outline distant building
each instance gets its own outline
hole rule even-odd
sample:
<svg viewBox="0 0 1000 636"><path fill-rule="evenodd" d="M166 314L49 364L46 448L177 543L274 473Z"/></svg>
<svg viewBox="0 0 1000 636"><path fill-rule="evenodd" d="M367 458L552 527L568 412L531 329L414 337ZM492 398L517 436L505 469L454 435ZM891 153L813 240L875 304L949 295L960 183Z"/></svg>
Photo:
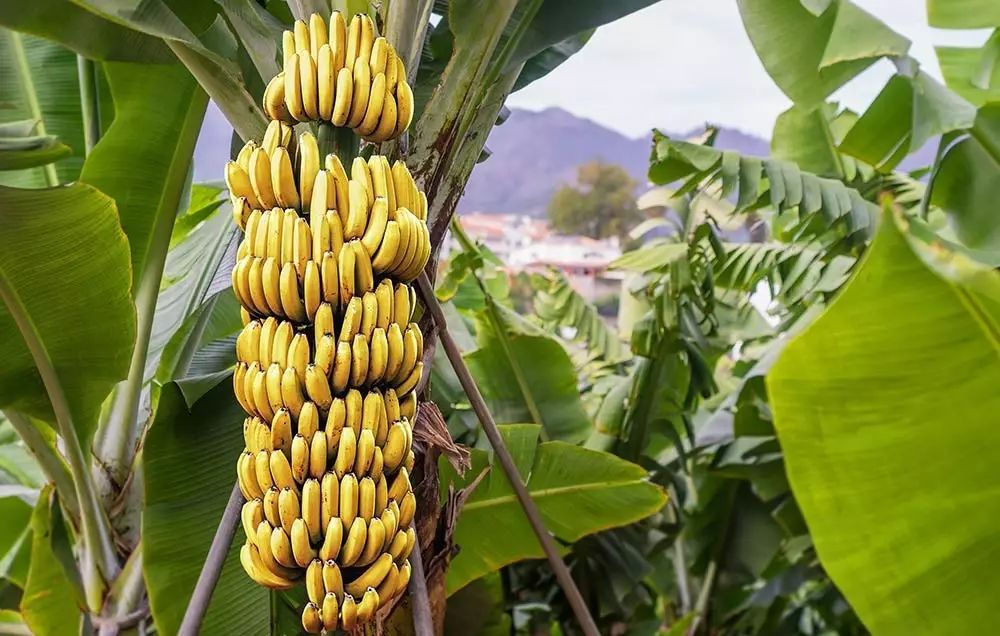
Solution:
<svg viewBox="0 0 1000 636"><path fill-rule="evenodd" d="M519 215L509 214L498 215L475 213L462 215L461 224L466 233L492 251L514 272L543 272L552 267L561 271L581 295L590 300L617 293L620 288L621 272L608 271L608 265L622 254L617 238L597 240L582 236L557 235L552 232L547 221ZM445 251L457 249L454 239L449 236Z"/></svg>

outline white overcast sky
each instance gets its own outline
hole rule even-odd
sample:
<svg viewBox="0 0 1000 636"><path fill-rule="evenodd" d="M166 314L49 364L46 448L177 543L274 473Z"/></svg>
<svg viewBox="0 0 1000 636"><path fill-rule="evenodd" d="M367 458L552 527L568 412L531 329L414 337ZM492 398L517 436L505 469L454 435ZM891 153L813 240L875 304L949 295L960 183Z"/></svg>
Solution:
<svg viewBox="0 0 1000 636"><path fill-rule="evenodd" d="M556 106L634 137L646 134L654 126L670 132L684 132L710 121L769 138L774 119L791 104L763 69L743 29L735 0L663 0L651 6L599 29L583 50L545 77L507 99L508 105L536 110ZM986 40L989 31L945 31L927 27L925 0L853 0L913 42L911 53L933 76L941 78L933 46L942 44L977 46ZM894 68L883 61L832 96L854 110L863 110L874 98Z"/></svg>

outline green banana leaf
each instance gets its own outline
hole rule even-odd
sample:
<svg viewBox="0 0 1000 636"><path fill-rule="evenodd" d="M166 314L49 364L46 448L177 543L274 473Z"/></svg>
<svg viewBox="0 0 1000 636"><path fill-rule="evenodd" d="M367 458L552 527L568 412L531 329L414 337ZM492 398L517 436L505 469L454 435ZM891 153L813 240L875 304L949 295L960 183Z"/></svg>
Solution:
<svg viewBox="0 0 1000 636"><path fill-rule="evenodd" d="M849 0L831 0L814 9L800 0L737 0L745 29L763 65L777 86L794 102L806 106L815 106L822 102L834 91L884 56L905 56L909 50L910 42Z"/></svg>
<svg viewBox="0 0 1000 636"><path fill-rule="evenodd" d="M207 105L207 97L184 67L177 65L150 65L123 63L106 63L105 68L115 104L115 120L87 158L80 178L116 200L123 229L128 237L131 252L134 292L138 297L145 270L150 267L154 295L159 285L159 271L165 258L174 221L181 206L195 145Z"/></svg>
<svg viewBox="0 0 1000 636"><path fill-rule="evenodd" d="M69 546L65 529L57 527L62 523L52 488L47 486L40 495L31 518L31 563L19 608L24 621L36 636L58 636L70 633L80 633L83 617L76 593L56 552L61 549L68 550Z"/></svg>
<svg viewBox="0 0 1000 636"><path fill-rule="evenodd" d="M37 134L55 136L73 154L61 158L51 167L33 167L0 173L0 185L38 188L71 181L78 177L85 153L76 55L56 43L28 35L19 34L0 28L0 77L5 78L0 84L0 122L14 122L24 120L40 122ZM29 95L37 103L38 111L33 111ZM5 8L13 3L4 3Z"/></svg>
<svg viewBox="0 0 1000 636"><path fill-rule="evenodd" d="M72 149L62 143L53 135L41 135L37 133L39 120L27 119L28 120L0 123L0 171L21 170L45 165L66 157L72 154Z"/></svg>
<svg viewBox="0 0 1000 636"><path fill-rule="evenodd" d="M610 454L587 449L557 441L538 443L540 428L536 424L501 425L502 435L547 527L559 541L570 543L595 532L632 523L655 513L666 503L666 493L658 486L647 481L645 469ZM516 561L544 557L543 553L504 473L498 466L492 466L492 453L473 448L470 469L462 478L443 458L440 467L443 494L450 483L459 489L469 485L485 470L492 468L475 489L461 510L454 537L461 549L448 570L447 588L450 595L476 579Z"/></svg>
<svg viewBox="0 0 1000 636"><path fill-rule="evenodd" d="M1000 26L1000 5L990 0L927 0L927 15L930 26L947 29L972 29L996 27Z"/></svg>
<svg viewBox="0 0 1000 636"><path fill-rule="evenodd" d="M53 410L71 419L79 437L85 442L92 432L102 403L114 384L126 376L135 335L135 315L129 291L131 277L127 240L121 230L114 202L87 184L77 184L48 189L22 190L0 187L0 328L0 407L9 407L47 421L53 421ZM69 249L83 245L88 249Z"/></svg>
<svg viewBox="0 0 1000 636"><path fill-rule="evenodd" d="M1000 586L1000 556L995 549L996 521L1000 514L1000 473L996 472L1000 405L1000 276L942 248L929 249L906 238L898 219L886 215L874 242L841 293L818 319L789 342L766 381L792 490L809 526L823 566L873 634L976 634L996 622L995 590Z"/></svg>
<svg viewBox="0 0 1000 636"><path fill-rule="evenodd" d="M58 42L80 54L96 60L166 63L173 62L175 58L160 39L148 36L92 14L71 0L34 0L30 2L0 2L0 25L15 30Z"/></svg>
<svg viewBox="0 0 1000 636"><path fill-rule="evenodd" d="M144 450L146 506L143 511L144 572L153 616L158 631L163 634L176 634L189 599L236 479L235 462L244 446L241 427L243 415L232 393L231 382L221 382L189 409L177 382L164 386L155 420L147 436ZM202 627L204 634L267 634L269 607L267 590L253 583L239 564L239 549L245 538L239 528Z"/></svg>
<svg viewBox="0 0 1000 636"><path fill-rule="evenodd" d="M487 308L476 315L477 350L464 355L470 370L498 422L507 423L530 421L542 425L547 437L575 443L583 441L591 434L593 427L580 398L575 369L569 356L561 344L543 331L512 311L487 298Z"/></svg>

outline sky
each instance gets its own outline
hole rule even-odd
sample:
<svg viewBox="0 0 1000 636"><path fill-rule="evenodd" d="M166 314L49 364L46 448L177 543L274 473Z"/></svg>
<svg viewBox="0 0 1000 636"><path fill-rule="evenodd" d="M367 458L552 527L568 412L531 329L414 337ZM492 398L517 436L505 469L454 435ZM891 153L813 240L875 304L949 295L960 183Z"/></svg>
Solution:
<svg viewBox="0 0 1000 636"><path fill-rule="evenodd" d="M769 138L775 117L792 104L765 73L743 28L735 0L664 0L599 29L585 47L550 74L507 99L508 106L538 110L557 106L635 138L655 127L674 133L686 132L709 121ZM980 46L989 35L988 31L949 31L928 28L924 0L853 0L857 4L912 41L911 53L933 77L941 78L934 50L935 45ZM857 112L866 109L894 70L890 63L882 60L831 97Z"/></svg>

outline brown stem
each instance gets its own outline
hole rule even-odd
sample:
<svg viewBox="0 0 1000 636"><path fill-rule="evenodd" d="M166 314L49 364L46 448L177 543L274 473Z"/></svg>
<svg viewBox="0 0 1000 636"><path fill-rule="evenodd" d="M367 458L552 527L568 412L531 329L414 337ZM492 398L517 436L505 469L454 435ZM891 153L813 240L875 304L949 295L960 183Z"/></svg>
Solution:
<svg viewBox="0 0 1000 636"><path fill-rule="evenodd" d="M412 598L412 613L415 636L434 636L434 631L429 596L426 584L426 578L419 541L414 544L409 557L412 570L409 586L409 590Z"/></svg>
<svg viewBox="0 0 1000 636"><path fill-rule="evenodd" d="M463 358L460 350L448 330L446 321L431 284L424 272L417 280L418 290L436 325L438 335L453 368L514 491L566 597L583 632L588 636L598 636L599 632L586 604L567 567L551 534L545 526L538 509L523 481L515 463L501 436L496 424Z"/></svg>

